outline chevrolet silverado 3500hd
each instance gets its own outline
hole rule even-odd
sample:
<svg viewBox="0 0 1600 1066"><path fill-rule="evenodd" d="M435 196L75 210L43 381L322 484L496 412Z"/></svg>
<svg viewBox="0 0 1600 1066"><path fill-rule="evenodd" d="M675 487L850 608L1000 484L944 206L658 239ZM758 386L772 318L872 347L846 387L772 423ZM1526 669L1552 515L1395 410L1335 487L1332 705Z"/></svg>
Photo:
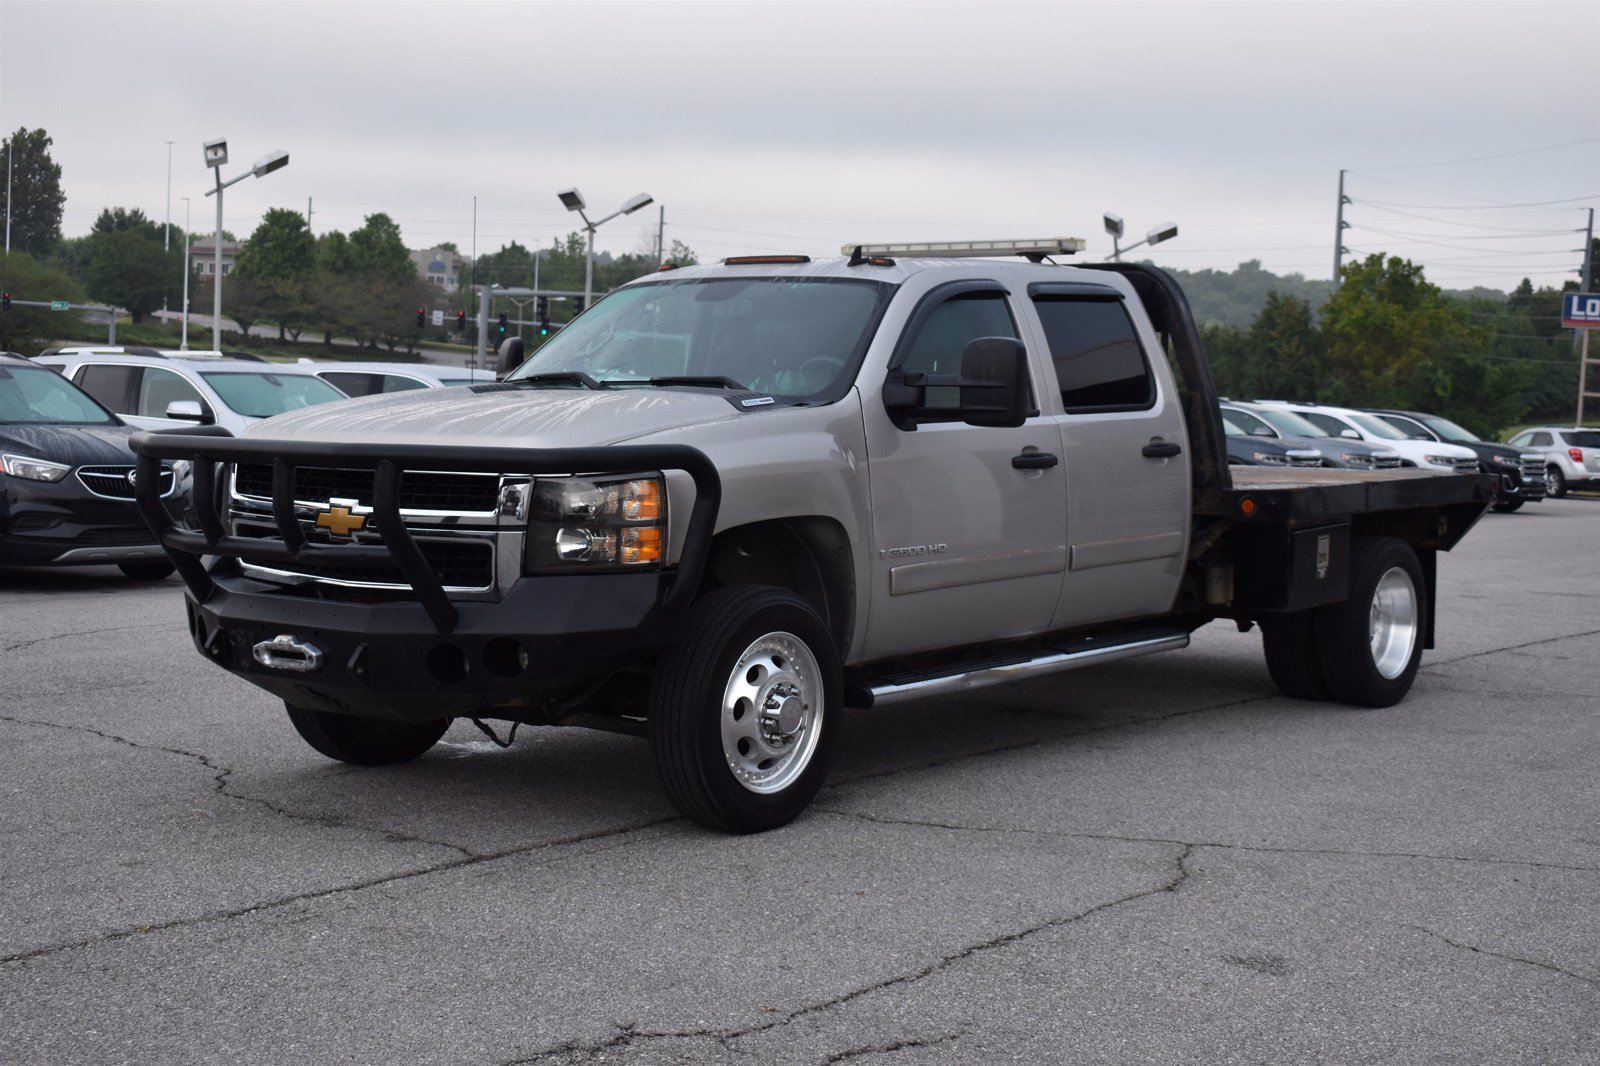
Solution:
<svg viewBox="0 0 1600 1066"><path fill-rule="evenodd" d="M1185 646L1193 629L1219 618L1261 627L1270 676L1290 696L1384 707L1403 698L1433 637L1437 553L1455 546L1490 502L1489 478L1420 470L1229 469L1215 393L1185 297L1165 272L1134 264L1054 265L1082 242L1059 239L1015 244L847 248L847 257L758 256L648 275L605 296L498 383L367 397L285 414L234 438L211 427L138 435L141 506L186 581L189 629L203 656L285 700L292 725L323 755L365 765L410 760L432 747L454 718L592 726L648 736L666 791L687 816L716 829L751 832L785 824L805 808L822 784L848 707L856 710ZM193 461L199 529L179 527L158 507L156 463Z"/></svg>

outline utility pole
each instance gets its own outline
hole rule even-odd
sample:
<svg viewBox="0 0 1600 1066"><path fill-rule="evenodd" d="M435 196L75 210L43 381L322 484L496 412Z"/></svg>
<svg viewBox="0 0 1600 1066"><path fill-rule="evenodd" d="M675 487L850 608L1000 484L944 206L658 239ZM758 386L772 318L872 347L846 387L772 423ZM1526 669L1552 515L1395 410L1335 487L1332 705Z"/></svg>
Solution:
<svg viewBox="0 0 1600 1066"><path fill-rule="evenodd" d="M308 234L312 234L313 238L315 237L311 230L312 210L312 197L308 196L308 203L306 219Z"/></svg>
<svg viewBox="0 0 1600 1066"><path fill-rule="evenodd" d="M1594 224L1594 208L1588 208L1588 220L1582 260L1580 291L1586 293L1591 291L1593 258Z"/></svg>
<svg viewBox="0 0 1600 1066"><path fill-rule="evenodd" d="M190 236L190 212L191 206L189 197L183 197L186 208L186 218L184 234L184 273L182 319L180 350L188 350L189 302L189 289L191 270L190 257L192 244Z"/></svg>
<svg viewBox="0 0 1600 1066"><path fill-rule="evenodd" d="M7 163L6 223L5 234L5 250L8 255L11 248L12 187L12 159L14 152L13 139L8 139L6 143Z"/></svg>
<svg viewBox="0 0 1600 1066"><path fill-rule="evenodd" d="M164 253L170 252L170 218L172 151L173 141L169 140L165 142L168 147L168 158L165 217L164 226ZM168 299L166 285L163 284L163 324L168 310Z"/></svg>
<svg viewBox="0 0 1600 1066"><path fill-rule="evenodd" d="M1343 207L1351 201L1345 194L1344 187L1346 171L1342 169L1339 172L1338 196L1332 284L1334 292L1338 290L1341 280L1342 258L1347 249L1343 245L1343 231L1349 227L1343 218Z"/></svg>
<svg viewBox="0 0 1600 1066"><path fill-rule="evenodd" d="M664 253L664 205L660 205L658 217L657 254L657 267L658 269L665 264Z"/></svg>

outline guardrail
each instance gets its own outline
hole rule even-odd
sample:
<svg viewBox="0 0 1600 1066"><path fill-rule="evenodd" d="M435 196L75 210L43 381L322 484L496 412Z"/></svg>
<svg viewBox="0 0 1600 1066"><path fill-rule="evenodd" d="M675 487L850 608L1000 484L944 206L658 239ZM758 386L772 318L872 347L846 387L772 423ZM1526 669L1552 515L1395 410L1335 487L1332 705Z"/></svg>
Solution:
<svg viewBox="0 0 1600 1066"><path fill-rule="evenodd" d="M135 495L138 508L197 601L204 604L215 592L217 584L200 558L208 554L254 563L391 562L397 566L439 632L452 632L459 620L458 612L400 517L400 478L407 468L452 473L545 474L610 474L649 470L683 470L692 477L697 491L675 577L662 605L669 610L682 609L693 597L706 561L721 497L721 481L714 465L702 451L686 445L633 445L549 449L371 444L313 444L236 438L219 426L200 426L171 430L134 432L129 443L138 456ZM294 511L294 477L299 466L371 470L373 474L373 515L382 546L309 543ZM280 540L229 535L223 523L217 464L249 460L270 463L273 473L272 514ZM194 463L193 479L198 531L177 525L159 499L159 465L162 460L185 459Z"/></svg>

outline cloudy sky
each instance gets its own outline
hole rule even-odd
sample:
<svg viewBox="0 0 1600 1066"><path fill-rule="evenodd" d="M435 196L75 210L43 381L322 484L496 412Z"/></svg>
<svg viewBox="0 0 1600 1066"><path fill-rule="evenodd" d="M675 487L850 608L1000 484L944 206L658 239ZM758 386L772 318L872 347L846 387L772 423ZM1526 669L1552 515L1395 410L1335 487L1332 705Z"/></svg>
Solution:
<svg viewBox="0 0 1600 1066"><path fill-rule="evenodd" d="M450 239L469 252L477 197L477 249L549 241L575 228L554 194L576 184L599 215L644 190L665 208L666 233L708 258L767 250L836 255L841 242L1083 235L1093 259L1110 253L1101 213L1120 213L1131 235L1176 219L1181 235L1151 253L1163 266L1228 268L1252 257L1278 273L1330 276L1338 171L1348 169L1347 247L1408 255L1445 286L1559 284L1576 266L1588 209L1600 206L1600 3L948 3L499 3L46 3L0 0L0 128L45 127L64 175L67 235L83 234L104 205L137 206L159 220L166 209L169 139L173 220L181 226L189 195L197 231L213 224L200 143L224 135L231 146L227 178L273 148L291 152L289 168L228 190L226 228L246 235L269 206L313 207L314 230L353 229L372 211L388 211L414 248ZM599 248L643 251L656 226L656 206L600 228Z"/></svg>

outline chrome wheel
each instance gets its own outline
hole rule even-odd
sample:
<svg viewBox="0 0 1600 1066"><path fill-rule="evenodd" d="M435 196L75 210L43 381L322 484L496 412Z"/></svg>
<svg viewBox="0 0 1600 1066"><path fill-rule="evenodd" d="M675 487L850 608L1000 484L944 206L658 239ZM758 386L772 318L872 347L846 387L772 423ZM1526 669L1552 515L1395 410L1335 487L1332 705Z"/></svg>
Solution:
<svg viewBox="0 0 1600 1066"><path fill-rule="evenodd" d="M1408 573L1399 567L1391 567L1380 578L1374 591L1370 608L1368 634L1374 667L1383 678L1392 680L1404 672L1411 658L1418 637L1419 615L1416 587Z"/></svg>
<svg viewBox="0 0 1600 1066"><path fill-rule="evenodd" d="M726 682L720 709L720 725L723 754L736 781L748 791L763 795L782 791L803 774L817 748L822 729L824 698L821 671L813 654L801 639L787 632L769 632L756 640L738 657Z"/></svg>

